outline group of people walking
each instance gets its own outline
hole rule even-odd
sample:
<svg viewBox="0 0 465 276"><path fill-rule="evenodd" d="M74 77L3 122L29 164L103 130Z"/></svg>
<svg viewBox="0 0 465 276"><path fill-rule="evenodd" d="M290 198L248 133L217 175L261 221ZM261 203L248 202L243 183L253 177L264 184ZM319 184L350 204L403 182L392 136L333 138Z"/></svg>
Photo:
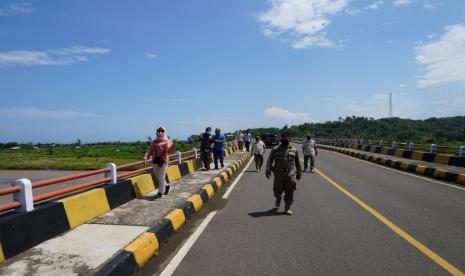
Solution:
<svg viewBox="0 0 465 276"><path fill-rule="evenodd" d="M288 133L282 133L280 143L277 147L272 149L266 165L266 177L270 178L272 174L274 177L273 189L275 198L275 207L279 208L281 204L283 192L284 193L285 213L292 216L291 206L293 202L293 194L296 189L296 181L300 180L302 176L302 170L298 152L296 148L290 145L290 138ZM159 198L169 193L170 187L166 182L166 172L169 165L169 152L176 148L176 140L170 141L167 136L165 127L159 127L156 132L156 138L151 143L144 157L144 164L152 160L153 171L158 182L158 193L155 198ZM207 127L204 133L200 134L199 139L200 143L201 159L206 170L210 170L211 154L213 153L215 169L219 169L219 165L224 168L224 145L226 141L225 135L221 133L221 129L216 128L213 136L211 133L211 127ZM264 155L266 151L266 146L259 136L255 136L255 141L251 144L253 138L248 129L245 135L241 131L236 135L237 143L241 152L245 143L246 152L251 152L254 157L256 170L260 171L264 162ZM303 172L307 171L309 160L310 162L310 172L314 172L315 157L318 153L315 142L309 134L302 143L302 150L304 157L304 168Z"/></svg>

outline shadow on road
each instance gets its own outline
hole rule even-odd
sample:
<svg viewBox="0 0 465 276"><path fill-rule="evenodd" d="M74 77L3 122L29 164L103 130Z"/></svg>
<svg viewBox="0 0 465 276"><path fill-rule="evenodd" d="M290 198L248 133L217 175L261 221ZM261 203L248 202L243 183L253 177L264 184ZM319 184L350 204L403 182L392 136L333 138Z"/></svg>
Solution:
<svg viewBox="0 0 465 276"><path fill-rule="evenodd" d="M279 209L275 208L273 208L267 211L257 212L255 212L249 213L248 215L254 218L264 217L275 216L285 215L285 213L284 212L280 212L276 211Z"/></svg>

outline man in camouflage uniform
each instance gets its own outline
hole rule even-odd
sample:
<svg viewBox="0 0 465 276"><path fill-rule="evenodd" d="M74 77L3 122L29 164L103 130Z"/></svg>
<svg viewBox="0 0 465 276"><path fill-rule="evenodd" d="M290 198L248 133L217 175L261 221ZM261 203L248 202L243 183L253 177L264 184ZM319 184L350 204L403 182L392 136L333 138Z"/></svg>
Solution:
<svg viewBox="0 0 465 276"><path fill-rule="evenodd" d="M300 161L297 149L289 145L290 141L288 133L283 133L281 136L281 144L271 151L267 164L266 173L266 177L270 178L272 171L274 176L274 183L273 187L274 195L276 198L276 202L275 206L279 209L281 202L282 195L285 191L284 202L285 200L285 213L292 216L292 212L290 208L293 202L293 194L296 189L296 180L294 179L300 180L301 176L301 168Z"/></svg>

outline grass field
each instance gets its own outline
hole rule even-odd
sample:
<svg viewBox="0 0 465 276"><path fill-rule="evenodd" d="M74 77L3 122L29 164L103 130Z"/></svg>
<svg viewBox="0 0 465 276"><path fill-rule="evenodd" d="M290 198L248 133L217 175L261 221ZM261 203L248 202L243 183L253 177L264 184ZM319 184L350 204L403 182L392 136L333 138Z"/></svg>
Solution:
<svg viewBox="0 0 465 276"><path fill-rule="evenodd" d="M28 146L22 145L20 149L13 150L9 149L0 149L0 169L48 169L71 170L85 170L98 169L102 168L105 163L111 162L120 165L142 160L147 149L148 145L144 143L117 143L113 144L97 144L81 145L79 148L74 145L57 145L53 147L49 145L38 149ZM177 149L182 152L190 150L199 145L182 142L178 142Z"/></svg>

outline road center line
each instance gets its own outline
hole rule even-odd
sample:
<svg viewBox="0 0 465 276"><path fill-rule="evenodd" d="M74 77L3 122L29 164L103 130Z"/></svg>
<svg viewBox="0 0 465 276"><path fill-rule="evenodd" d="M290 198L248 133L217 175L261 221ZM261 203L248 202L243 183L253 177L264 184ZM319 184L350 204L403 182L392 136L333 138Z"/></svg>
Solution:
<svg viewBox="0 0 465 276"><path fill-rule="evenodd" d="M159 276L171 276L177 268L192 247L203 232L214 217L218 211L211 211L204 220L196 230L183 245L179 251L176 254L170 261L167 266ZM253 160L253 157L251 159L242 171L228 189L222 197L224 199L228 198L229 195L240 180L245 172L248 168Z"/></svg>
<svg viewBox="0 0 465 276"><path fill-rule="evenodd" d="M388 219L365 203L326 175L318 169L315 169L316 172L327 181L344 194L354 201L363 208L379 220L389 228L408 242L424 254L450 273L454 275L465 275L464 273L448 262L430 249L403 230Z"/></svg>

